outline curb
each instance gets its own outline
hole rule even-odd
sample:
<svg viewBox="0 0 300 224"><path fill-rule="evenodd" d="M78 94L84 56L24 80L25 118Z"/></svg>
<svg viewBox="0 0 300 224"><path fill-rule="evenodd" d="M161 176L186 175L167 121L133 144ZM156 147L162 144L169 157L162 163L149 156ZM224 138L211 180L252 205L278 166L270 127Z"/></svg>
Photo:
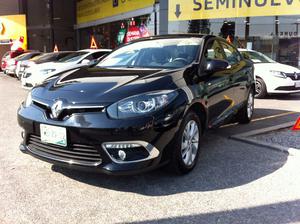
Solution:
<svg viewBox="0 0 300 224"><path fill-rule="evenodd" d="M258 146L266 147L266 148L286 153L293 156L294 155L299 154L300 156L300 152L299 149L291 148L275 144L271 144L266 142L250 139L249 137L256 135L262 134L287 128L292 127L294 126L294 122L289 122L266 128L255 130L240 134L231 136L228 138L235 140L247 143Z"/></svg>

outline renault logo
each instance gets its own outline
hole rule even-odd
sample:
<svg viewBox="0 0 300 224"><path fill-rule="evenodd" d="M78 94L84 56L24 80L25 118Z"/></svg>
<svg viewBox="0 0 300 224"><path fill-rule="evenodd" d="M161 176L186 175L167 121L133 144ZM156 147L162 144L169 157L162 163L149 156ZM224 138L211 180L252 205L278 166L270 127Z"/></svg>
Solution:
<svg viewBox="0 0 300 224"><path fill-rule="evenodd" d="M298 75L295 71L294 76L295 80L298 80Z"/></svg>
<svg viewBox="0 0 300 224"><path fill-rule="evenodd" d="M63 102L61 100L57 100L52 106L51 109L52 117L57 119L61 113L63 109Z"/></svg>

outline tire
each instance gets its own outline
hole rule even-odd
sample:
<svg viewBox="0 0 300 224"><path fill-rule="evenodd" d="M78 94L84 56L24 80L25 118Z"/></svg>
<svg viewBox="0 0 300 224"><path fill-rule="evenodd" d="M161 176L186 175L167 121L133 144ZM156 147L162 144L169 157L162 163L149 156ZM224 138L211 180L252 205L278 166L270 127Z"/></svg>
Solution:
<svg viewBox="0 0 300 224"><path fill-rule="evenodd" d="M266 97L267 95L267 90L265 82L264 83L263 79L259 78L256 78L255 91L255 97L261 99Z"/></svg>
<svg viewBox="0 0 300 224"><path fill-rule="evenodd" d="M248 95L246 103L244 105L240 110L236 116L237 120L240 124L247 124L251 122L253 116L254 110L254 91L255 90L251 89Z"/></svg>
<svg viewBox="0 0 300 224"><path fill-rule="evenodd" d="M200 151L200 140L202 132L202 128L201 123L199 117L195 113L191 111L185 116L178 132L174 139L172 150L170 152L171 154L171 158L169 166L170 171L180 175L185 174L193 170L194 167L196 166ZM194 135L189 135L188 129L192 132L191 127L198 128L193 130L197 133L195 133L194 138L190 138ZM183 148L185 144L186 148ZM188 136L190 139L187 139Z"/></svg>

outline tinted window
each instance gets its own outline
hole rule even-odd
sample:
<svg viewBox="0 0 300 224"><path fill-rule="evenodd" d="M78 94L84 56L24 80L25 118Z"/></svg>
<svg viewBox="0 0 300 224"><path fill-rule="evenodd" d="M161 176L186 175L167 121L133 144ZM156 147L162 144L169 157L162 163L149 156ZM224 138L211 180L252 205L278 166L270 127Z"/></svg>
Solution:
<svg viewBox="0 0 300 224"><path fill-rule="evenodd" d="M68 55L74 53L72 52L61 52L59 53L49 53L45 54L40 57L34 59L33 61L38 64L48 62L53 62L57 61L62 58L68 56Z"/></svg>
<svg viewBox="0 0 300 224"><path fill-rule="evenodd" d="M94 58L92 59L98 59L104 55L108 54L108 52L97 52L95 54L94 52L91 56Z"/></svg>
<svg viewBox="0 0 300 224"><path fill-rule="evenodd" d="M42 53L37 53L39 52L35 53L26 53L17 57L16 58L17 61L28 60L32 58L41 54Z"/></svg>
<svg viewBox="0 0 300 224"><path fill-rule="evenodd" d="M222 41L221 42L221 46L223 47L226 57L226 58L230 65L233 65L237 63L241 60L241 57L238 51L232 46Z"/></svg>
<svg viewBox="0 0 300 224"><path fill-rule="evenodd" d="M76 52L71 54L70 54L67 56L60 59L59 62L74 62L81 59L82 57L83 56L87 54L89 52Z"/></svg>
<svg viewBox="0 0 300 224"><path fill-rule="evenodd" d="M214 40L208 43L206 49L204 53L204 57L208 60L213 59L225 60L227 58L225 58L223 50L220 45L218 41Z"/></svg>
<svg viewBox="0 0 300 224"><path fill-rule="evenodd" d="M90 61L90 64L96 63L100 57L104 56L105 55L109 53L107 52L94 52L96 53L91 54L85 58L83 59L86 59Z"/></svg>

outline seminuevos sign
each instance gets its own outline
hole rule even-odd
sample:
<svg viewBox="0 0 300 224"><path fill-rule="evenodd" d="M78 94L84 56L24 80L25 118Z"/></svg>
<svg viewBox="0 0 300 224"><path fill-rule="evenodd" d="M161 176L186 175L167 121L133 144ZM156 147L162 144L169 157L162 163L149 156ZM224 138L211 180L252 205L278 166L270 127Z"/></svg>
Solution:
<svg viewBox="0 0 300 224"><path fill-rule="evenodd" d="M300 13L300 0L169 0L169 21L183 20L204 19L229 18L240 17L265 16L295 15Z"/></svg>

